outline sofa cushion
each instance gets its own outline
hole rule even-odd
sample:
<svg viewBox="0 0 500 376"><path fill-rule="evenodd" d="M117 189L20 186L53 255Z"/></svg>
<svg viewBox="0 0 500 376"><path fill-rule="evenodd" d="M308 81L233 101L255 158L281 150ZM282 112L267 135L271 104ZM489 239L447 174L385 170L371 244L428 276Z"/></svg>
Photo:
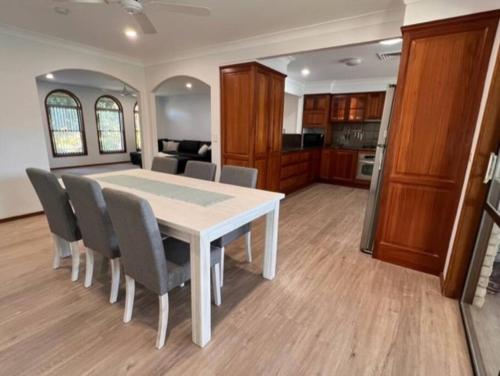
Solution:
<svg viewBox="0 0 500 376"><path fill-rule="evenodd" d="M182 140L179 145L178 152L184 154L197 154L200 147L200 141L184 140Z"/></svg>

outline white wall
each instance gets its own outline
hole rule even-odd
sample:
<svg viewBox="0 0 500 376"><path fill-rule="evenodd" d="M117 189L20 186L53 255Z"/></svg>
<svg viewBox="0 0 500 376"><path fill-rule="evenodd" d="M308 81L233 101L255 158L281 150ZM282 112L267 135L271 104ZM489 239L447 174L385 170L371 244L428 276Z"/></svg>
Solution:
<svg viewBox="0 0 500 376"><path fill-rule="evenodd" d="M40 110L43 114L42 119L48 158L50 168L57 168L82 165L112 163L119 162L130 161L129 152L136 150L135 138L134 117L133 110L137 99L133 97L121 97L119 93L93 88L78 86L64 85L42 81L37 81L40 104ZM76 95L81 102L87 147L87 156L54 157L51 149L49 129L45 109L45 99L48 93L57 89L64 89L69 91ZM101 96L106 94L114 96L122 104L126 141L126 152L113 154L100 154L99 150L97 132L96 118L94 109L96 100Z"/></svg>
<svg viewBox="0 0 500 376"><path fill-rule="evenodd" d="M299 101L300 97L290 94L286 93L284 99L284 105L283 128L283 133L300 133L300 130L297 129L298 124L297 123L298 111Z"/></svg>
<svg viewBox="0 0 500 376"><path fill-rule="evenodd" d="M156 96L156 102L157 114L156 118L158 138L164 138L209 141L211 136L210 117L210 94L190 94L186 95Z"/></svg>
<svg viewBox="0 0 500 376"><path fill-rule="evenodd" d="M0 120L0 219L40 211L41 207L25 173L27 167L49 168L48 150L44 134L43 118L45 114L41 111L38 92L35 77L50 72L69 68L90 70L105 73L125 82L145 94L144 69L133 61L126 61L117 56L73 44L69 44L32 34L0 28L0 111L1 115ZM149 115L147 111L141 115L144 126L145 149L152 148L148 131ZM144 95L141 98L141 108L149 108L144 100L148 96Z"/></svg>

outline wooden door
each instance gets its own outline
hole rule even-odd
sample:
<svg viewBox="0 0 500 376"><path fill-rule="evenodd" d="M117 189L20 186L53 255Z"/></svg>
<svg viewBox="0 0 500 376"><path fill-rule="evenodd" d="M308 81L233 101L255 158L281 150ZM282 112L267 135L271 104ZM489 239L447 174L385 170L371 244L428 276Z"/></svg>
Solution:
<svg viewBox="0 0 500 376"><path fill-rule="evenodd" d="M268 72L257 69L255 76L255 122L254 167L258 169L258 174L257 187L260 189L267 189L267 169L268 165L267 161L268 157L270 141L271 113L272 108L271 85L271 77Z"/></svg>
<svg viewBox="0 0 500 376"><path fill-rule="evenodd" d="M254 141L253 122L253 115L254 83L252 70L252 66L248 65L240 65L238 66L221 68L220 72L221 86L221 137L222 159L223 164L243 166L250 166L253 158L253 145Z"/></svg>
<svg viewBox="0 0 500 376"><path fill-rule="evenodd" d="M330 167L330 178L335 181L341 183L351 183L355 180L357 161L357 151L351 150L333 149L331 158Z"/></svg>
<svg viewBox="0 0 500 376"><path fill-rule="evenodd" d="M269 135L269 148L267 168L267 180L266 189L274 191L279 191L280 187L281 156L282 142L282 133L283 121L285 85L284 77L273 74L271 77L270 87L271 103Z"/></svg>
<svg viewBox="0 0 500 376"><path fill-rule="evenodd" d="M348 99L347 95L334 95L331 97L331 101L330 122L344 122L347 117L347 105Z"/></svg>
<svg viewBox="0 0 500 376"><path fill-rule="evenodd" d="M330 94L322 94L320 95L306 95L304 99L303 123L303 127L308 128L322 128L327 127L329 118L330 98Z"/></svg>
<svg viewBox="0 0 500 376"><path fill-rule="evenodd" d="M333 149L324 148L326 149L322 149L321 153L320 162L320 168L319 175L322 180L330 180L331 178L331 172L330 174L331 168L330 169L331 161L331 156Z"/></svg>
<svg viewBox="0 0 500 376"><path fill-rule="evenodd" d="M385 92L376 92L372 93L367 93L367 102L365 114L364 119L366 121L380 121L382 117L383 110L385 99Z"/></svg>
<svg viewBox="0 0 500 376"><path fill-rule="evenodd" d="M434 274L440 274L443 270L464 177L480 103L489 58L500 12L497 11L412 26L403 27L403 50L384 174L379 217L374 254L376 258Z"/></svg>

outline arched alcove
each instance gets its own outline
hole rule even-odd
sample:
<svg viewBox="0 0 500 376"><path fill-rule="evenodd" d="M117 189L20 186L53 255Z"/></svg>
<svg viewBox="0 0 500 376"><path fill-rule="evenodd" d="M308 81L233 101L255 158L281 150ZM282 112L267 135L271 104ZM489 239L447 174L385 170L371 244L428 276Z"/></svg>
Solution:
<svg viewBox="0 0 500 376"><path fill-rule="evenodd" d="M188 151L189 150L183 150L183 146L188 144L181 141L198 141L200 145L211 143L211 109L210 86L204 82L194 77L188 76L175 76L167 79L157 86L153 92L155 97L156 121L158 144L158 148L160 152L168 153L166 149L166 142L171 141L179 143L179 152ZM196 153L195 149L195 143L192 143L190 152ZM205 156L207 160L211 160L211 152Z"/></svg>
<svg viewBox="0 0 500 376"><path fill-rule="evenodd" d="M140 120L139 92L129 84L108 74L85 69L62 69L37 76L36 81L42 116L42 125L46 141L50 169L83 167L130 162L130 153L139 150L142 143L142 136ZM114 108L97 108L96 103L101 98L113 98Z"/></svg>

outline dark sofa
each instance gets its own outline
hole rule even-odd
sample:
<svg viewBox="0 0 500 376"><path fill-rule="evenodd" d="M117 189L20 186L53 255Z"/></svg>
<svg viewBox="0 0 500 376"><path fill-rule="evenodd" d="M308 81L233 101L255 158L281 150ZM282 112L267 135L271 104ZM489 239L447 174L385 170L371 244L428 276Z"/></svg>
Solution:
<svg viewBox="0 0 500 376"><path fill-rule="evenodd" d="M207 141L185 140L176 140L163 138L158 140L158 150L161 152L167 153L174 156L179 161L178 166L178 172L183 173L188 160L193 160L211 162L211 150L209 150L203 155L197 154L202 145L207 144L205 145L211 146L211 142ZM163 150L163 142L174 141L179 143L178 151L174 152L167 152Z"/></svg>

